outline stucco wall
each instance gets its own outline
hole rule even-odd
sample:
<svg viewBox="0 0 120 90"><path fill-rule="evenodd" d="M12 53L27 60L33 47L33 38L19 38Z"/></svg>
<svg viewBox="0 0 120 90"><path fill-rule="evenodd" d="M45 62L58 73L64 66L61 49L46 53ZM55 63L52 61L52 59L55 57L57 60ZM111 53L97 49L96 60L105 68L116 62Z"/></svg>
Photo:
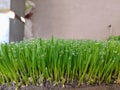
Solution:
<svg viewBox="0 0 120 90"><path fill-rule="evenodd" d="M32 18L33 24L33 31L34 37L50 38L52 34L57 37L60 38L65 38L84 39L103 39L107 38L109 34L108 25L110 25L111 23L113 30L113 35L119 35L120 33L120 0L32 0L35 2L36 6L35 10L34 8L34 13Z"/></svg>

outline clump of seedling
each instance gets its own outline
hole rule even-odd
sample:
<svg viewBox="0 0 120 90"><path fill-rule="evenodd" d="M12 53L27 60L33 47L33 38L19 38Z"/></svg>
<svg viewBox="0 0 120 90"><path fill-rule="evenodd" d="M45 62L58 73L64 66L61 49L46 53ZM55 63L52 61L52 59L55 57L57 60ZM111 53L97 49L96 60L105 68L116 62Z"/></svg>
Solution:
<svg viewBox="0 0 120 90"><path fill-rule="evenodd" d="M27 85L32 84L37 85L41 85L46 82L50 82L51 84L56 85L60 83L64 86L64 84L71 83L75 83L79 86L83 84L93 84L98 83L96 84L106 83L108 84L115 81L119 80L120 76L120 42L112 40L108 41L102 41L82 40L71 40L55 39L53 38L49 40L37 39L29 41L23 41L19 43L1 44L0 47L0 84L7 84L14 83L17 85L15 86L23 85Z"/></svg>

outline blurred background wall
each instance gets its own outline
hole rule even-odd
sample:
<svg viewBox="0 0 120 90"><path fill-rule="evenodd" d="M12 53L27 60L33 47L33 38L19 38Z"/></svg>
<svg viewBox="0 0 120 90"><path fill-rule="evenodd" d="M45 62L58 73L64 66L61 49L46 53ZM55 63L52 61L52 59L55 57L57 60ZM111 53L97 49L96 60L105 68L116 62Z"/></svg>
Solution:
<svg viewBox="0 0 120 90"><path fill-rule="evenodd" d="M0 43L4 42L8 42L6 43L13 41L19 41L23 40L24 32L24 23L19 20L16 16L17 15L20 19L21 16L24 17L25 9L25 0L0 0ZM13 18L9 18L11 17L10 10L12 13ZM14 16L14 11L16 15L15 15L15 19Z"/></svg>
<svg viewBox="0 0 120 90"><path fill-rule="evenodd" d="M16 18L14 19L10 19L10 42L13 41L18 41L23 40L24 34L24 23L19 20ZM10 7L12 11L14 11L17 15L21 17L22 15L24 18L25 8L25 0L11 0L11 7Z"/></svg>
<svg viewBox="0 0 120 90"><path fill-rule="evenodd" d="M36 5L36 7L33 12L34 12L32 19L33 23L33 33L34 37L50 38L51 36L52 35L53 35L58 38L62 38L69 39L67 38L74 39L105 39L109 36L109 32L108 25L111 25L113 30L112 35L120 35L120 0L32 0Z"/></svg>

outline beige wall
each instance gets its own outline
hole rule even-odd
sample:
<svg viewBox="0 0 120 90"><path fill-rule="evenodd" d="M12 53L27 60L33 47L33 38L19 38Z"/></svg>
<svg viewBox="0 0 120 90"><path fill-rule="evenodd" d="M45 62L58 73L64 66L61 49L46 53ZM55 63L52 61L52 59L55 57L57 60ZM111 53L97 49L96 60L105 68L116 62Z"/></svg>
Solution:
<svg viewBox="0 0 120 90"><path fill-rule="evenodd" d="M35 2L36 6L35 11L34 9L34 14L32 18L33 22L33 31L34 37L50 38L52 34L57 37L60 38L65 38L84 39L103 39L107 38L109 34L108 29L108 25L111 24L113 28L113 35L120 35L120 0L32 0Z"/></svg>

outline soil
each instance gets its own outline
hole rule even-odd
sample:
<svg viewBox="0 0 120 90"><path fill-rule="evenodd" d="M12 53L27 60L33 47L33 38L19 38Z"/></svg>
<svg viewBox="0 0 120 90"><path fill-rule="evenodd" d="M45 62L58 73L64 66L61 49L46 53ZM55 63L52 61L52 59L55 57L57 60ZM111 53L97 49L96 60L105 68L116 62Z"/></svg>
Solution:
<svg viewBox="0 0 120 90"><path fill-rule="evenodd" d="M89 86L84 85L86 86L76 87L72 85L65 85L64 89L63 87L60 86L62 85L53 86L48 84L44 84L46 85L40 86L31 85L24 87L23 86L18 88L18 90L120 90L120 85L116 84L102 85L97 86L99 85ZM0 90L15 90L15 85L13 84L10 88L8 85L4 85L0 86Z"/></svg>
<svg viewBox="0 0 120 90"><path fill-rule="evenodd" d="M24 88L18 89L21 90L120 90L120 86L116 85L111 85L113 86L109 85L111 86L90 86L77 88L73 88L69 87L70 88L62 88L56 87L52 88L40 87L39 86L37 87L38 86L33 87L35 86L31 86Z"/></svg>

